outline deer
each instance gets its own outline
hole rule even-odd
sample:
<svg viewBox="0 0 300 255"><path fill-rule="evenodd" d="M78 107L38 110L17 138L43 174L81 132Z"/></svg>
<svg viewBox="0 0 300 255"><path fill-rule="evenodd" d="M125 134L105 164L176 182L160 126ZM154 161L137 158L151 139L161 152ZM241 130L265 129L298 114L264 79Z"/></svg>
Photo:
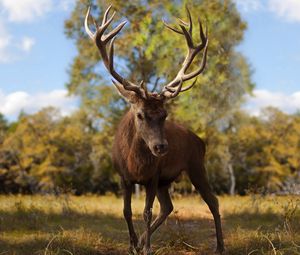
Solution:
<svg viewBox="0 0 300 255"><path fill-rule="evenodd" d="M169 192L170 185L182 172L186 172L192 184L200 194L212 213L215 225L217 244L216 253L222 254L224 250L224 245L218 199L213 193L210 187L205 166L205 142L191 131L181 125L166 119L168 114L165 105L168 100L172 100L182 92L189 90L196 84L196 80L192 83L184 87L183 83L196 77L204 71L207 59L208 43L207 27L204 32L200 19L198 19L201 43L196 45L192 37L193 29L193 23L190 11L186 7L188 23L180 19L179 28L174 28L164 21L166 28L184 37L187 45L188 51L184 61L176 77L163 87L160 93L154 92L149 92L144 80L137 84L122 77L116 70L114 66L114 44L116 36L125 25L125 20L108 33L105 32L113 20L116 11L109 17L111 5L105 11L101 24L99 26L90 14L90 7L88 8L84 24L86 32L98 48L105 67L112 77L112 81L118 92L130 105L129 110L125 113L118 126L112 149L112 158L114 166L120 175L123 192L123 214L126 221L129 233L129 252L141 252L145 255L151 254L150 237L166 219L173 210L173 206ZM143 216L146 227L145 232L138 238L133 225L131 203L134 184L140 184L144 186L146 195ZM187 72L193 61L202 51L202 57L200 65L196 70ZM152 221L152 208L156 196L160 206L160 211L157 217ZM89 27L89 18L93 20L95 27L95 33Z"/></svg>

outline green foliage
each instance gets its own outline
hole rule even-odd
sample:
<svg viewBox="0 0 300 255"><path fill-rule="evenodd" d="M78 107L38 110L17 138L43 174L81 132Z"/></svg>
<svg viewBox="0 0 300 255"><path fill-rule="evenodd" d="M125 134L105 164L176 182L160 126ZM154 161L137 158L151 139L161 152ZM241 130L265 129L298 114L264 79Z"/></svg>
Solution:
<svg viewBox="0 0 300 255"><path fill-rule="evenodd" d="M116 41L116 69L135 83L143 79L151 90L158 81L157 90L176 75L186 54L186 44L183 36L177 35L163 27L162 17L170 23L177 22L174 17L186 18L186 4L191 11L194 22L194 39L198 43L200 39L198 25L196 20L199 16L207 27L209 35L209 50L207 67L203 75L198 78L197 83L191 91L181 94L178 99L169 102L170 118L182 122L207 140L208 145L212 148L219 147L211 158L214 162L208 167L211 176L216 182L222 182L223 186L217 189L224 192L226 183L222 180L227 178L226 165L219 171L213 171L223 162L222 149L226 148L226 144L219 146L220 139L208 138L219 136L219 124L227 119L234 109L238 108L243 100L244 95L251 92L253 85L250 80L251 72L245 58L234 49L241 42L246 25L241 19L235 5L232 1L207 0L189 1L119 1L115 0L110 2L117 14L112 27L119 23L124 17L130 22ZM105 69L97 49L86 34L82 25L88 4L92 6L92 13L96 20L101 20L103 13L108 6L106 1L94 0L92 1L78 1L70 17L65 23L65 30L68 37L75 41L78 52L70 68L70 80L67 85L70 93L81 96L82 108L98 126L98 141L107 139L107 143L101 142L97 148L99 154L98 158L107 164L107 169L111 168L109 157L111 142L107 137L111 137L122 114L127 107L111 85L109 74ZM190 70L199 65L200 59L196 59Z"/></svg>
<svg viewBox="0 0 300 255"><path fill-rule="evenodd" d="M101 190L101 184L93 184L95 178L100 178L96 170L101 168L108 169L104 162L97 162L99 166L95 167L92 159L93 151L97 151L97 143L95 142L94 129L90 127L87 117L83 112L79 112L70 117L61 118L56 110L52 108L47 108L36 114L29 116L25 116L20 119L15 131L7 136L0 149L0 178L4 192L25 192L48 191L73 191L79 194L84 192ZM106 176L108 183L111 179L110 176ZM106 191L112 188L105 185Z"/></svg>
<svg viewBox="0 0 300 255"><path fill-rule="evenodd" d="M243 193L247 187L254 189L262 187L269 191L275 191L282 190L289 181L299 184L300 164L299 148L300 140L300 125L299 118L294 116L285 114L274 108L267 108L261 118L249 117L245 115L236 115L234 120L235 124L231 129L230 136L230 151L233 159L235 174L237 178L239 193Z"/></svg>
<svg viewBox="0 0 300 255"><path fill-rule="evenodd" d="M173 16L186 17L185 8L186 3L191 10L195 25L196 17L201 16L206 22L208 29L210 42L207 67L204 75L200 77L192 91L181 95L177 103L173 105L173 112L176 117L190 126L195 130L202 130L205 125L224 117L232 109L237 107L241 101L245 93L251 92L253 85L250 80L250 73L248 65L244 57L235 51L235 47L242 39L246 25L241 19L234 4L230 1L213 1L204 0L200 1L145 1L111 1L112 6L117 12L115 24L119 22L120 17L125 17L129 20L129 24L116 42L117 69L130 79L137 82L143 80L151 87L160 78L161 85L175 76L183 60L186 50L186 46L183 37L165 29L160 19L164 18L171 22L175 21ZM111 84L109 76L103 66L96 48L84 32L83 21L88 4L92 5L93 14L97 20L101 19L103 12L107 7L107 3L103 1L78 1L70 17L65 23L66 35L77 43L78 54L74 60L70 70L70 79L68 86L70 93L81 95L83 107L89 110L93 109L93 116L104 118L114 113L115 107L123 109L118 103L119 99L109 84ZM199 30L195 27L194 36L196 41L199 41ZM192 68L199 64L198 59ZM206 114L199 114L205 110Z"/></svg>
<svg viewBox="0 0 300 255"><path fill-rule="evenodd" d="M8 129L8 123L6 119L5 119L3 114L0 113L0 145L2 144L3 140Z"/></svg>
<svg viewBox="0 0 300 255"><path fill-rule="evenodd" d="M199 42L199 31L196 25L196 17L200 17L207 26L209 38L209 46L207 67L193 88L168 103L169 119L181 122L205 140L207 146L206 165L211 185L216 193L245 194L247 189L259 191L263 189L273 192L282 192L300 184L300 114L288 115L270 107L259 117L252 117L239 110L245 95L250 94L254 86L251 80L251 70L245 58L235 48L241 41L247 25L242 20L232 0L157 1L122 1L112 0L111 3L117 12L113 27L126 17L129 23L116 41L116 69L135 83L143 79L151 90L157 82L157 90L176 75L184 58L186 47L183 37L163 28L162 18L172 24L176 22L175 17L186 18L185 7L187 3L194 20L194 40ZM97 49L85 33L83 23L88 4L91 4L93 16L99 20L107 6L106 0L78 0L70 17L65 22L65 34L76 43L78 53L69 69L70 78L67 87L70 94L78 95L81 99L81 106L79 111L68 117L63 117L53 108L44 109L34 115L20 114L18 121L9 124L0 113L0 192L13 193L21 192L25 193L53 191L73 191L77 194L88 192L104 193L108 191L117 192L119 179L113 167L110 154L115 130L123 113L128 109L128 105L116 92L115 88L111 85L110 76L104 67ZM180 183L174 184L173 189L182 193L193 192L192 186L184 174ZM196 68L200 60L197 58L191 69Z"/></svg>

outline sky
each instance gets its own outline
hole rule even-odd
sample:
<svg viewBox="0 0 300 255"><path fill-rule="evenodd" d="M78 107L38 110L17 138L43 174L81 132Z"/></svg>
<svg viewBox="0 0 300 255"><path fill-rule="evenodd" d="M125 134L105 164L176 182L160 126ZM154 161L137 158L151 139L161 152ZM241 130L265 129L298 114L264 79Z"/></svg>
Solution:
<svg viewBox="0 0 300 255"><path fill-rule="evenodd" d="M248 99L245 107L252 115L259 115L260 110L264 107L269 106L273 106L278 108L287 113L293 113L300 109L300 10L300 0L235 0L243 18L248 24L248 28L245 34L244 40L238 48L247 58L253 70L253 80L256 85L253 95L255 96Z"/></svg>
<svg viewBox="0 0 300 255"><path fill-rule="evenodd" d="M65 85L68 80L68 75L67 71L76 53L76 49L73 41L66 38L64 34L64 20L68 18L76 0L0 0L0 111L9 120L14 121L22 110L28 113L34 113L46 106L54 106L59 108L64 116L76 110L79 104L79 98L68 96ZM252 97L248 97L244 107L250 114L259 115L261 108L268 106L274 106L288 113L292 113L300 109L300 0L233 0L235 1L243 19L249 24L243 41L236 49L245 55L253 71L253 80L256 86Z"/></svg>

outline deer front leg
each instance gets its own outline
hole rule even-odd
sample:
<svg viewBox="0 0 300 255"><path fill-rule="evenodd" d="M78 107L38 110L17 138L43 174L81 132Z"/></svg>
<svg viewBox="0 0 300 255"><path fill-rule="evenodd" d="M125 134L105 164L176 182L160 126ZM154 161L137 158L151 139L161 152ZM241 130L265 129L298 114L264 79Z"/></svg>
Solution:
<svg viewBox="0 0 300 255"><path fill-rule="evenodd" d="M129 247L130 252L132 252L137 248L138 240L137 236L134 230L132 219L131 199L133 187L133 184L130 183L130 184L125 183L125 181L122 181L123 191L124 189L123 198L124 204L123 211L124 217L127 223L128 228L129 232L130 240L130 249Z"/></svg>
<svg viewBox="0 0 300 255"><path fill-rule="evenodd" d="M169 186L164 186L159 188L158 187L157 193L156 195L160 204L160 212L156 219L152 222L150 230L151 236L155 230L164 222L168 215L172 212L173 208L172 202L168 190ZM139 240L139 246L143 246L145 244L146 236L146 230L141 236Z"/></svg>
<svg viewBox="0 0 300 255"><path fill-rule="evenodd" d="M146 255L150 255L151 253L150 241L151 233L151 229L152 211L153 203L155 198L157 187L158 178L155 178L155 180L153 180L146 185L146 202L144 212L143 214L145 223L146 223L146 227L145 242L143 248L143 254Z"/></svg>

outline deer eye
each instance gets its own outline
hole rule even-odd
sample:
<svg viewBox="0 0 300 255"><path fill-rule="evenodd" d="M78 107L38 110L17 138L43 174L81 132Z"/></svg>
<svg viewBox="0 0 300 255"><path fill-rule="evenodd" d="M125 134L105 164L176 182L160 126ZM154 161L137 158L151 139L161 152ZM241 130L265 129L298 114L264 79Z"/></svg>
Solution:
<svg viewBox="0 0 300 255"><path fill-rule="evenodd" d="M160 121L164 121L167 117L168 114L166 113L162 115L159 119Z"/></svg>
<svg viewBox="0 0 300 255"><path fill-rule="evenodd" d="M167 116L163 116L159 118L159 121L165 121L166 117Z"/></svg>
<svg viewBox="0 0 300 255"><path fill-rule="evenodd" d="M139 120L143 120L144 118L142 114L141 113L137 113L137 116Z"/></svg>

